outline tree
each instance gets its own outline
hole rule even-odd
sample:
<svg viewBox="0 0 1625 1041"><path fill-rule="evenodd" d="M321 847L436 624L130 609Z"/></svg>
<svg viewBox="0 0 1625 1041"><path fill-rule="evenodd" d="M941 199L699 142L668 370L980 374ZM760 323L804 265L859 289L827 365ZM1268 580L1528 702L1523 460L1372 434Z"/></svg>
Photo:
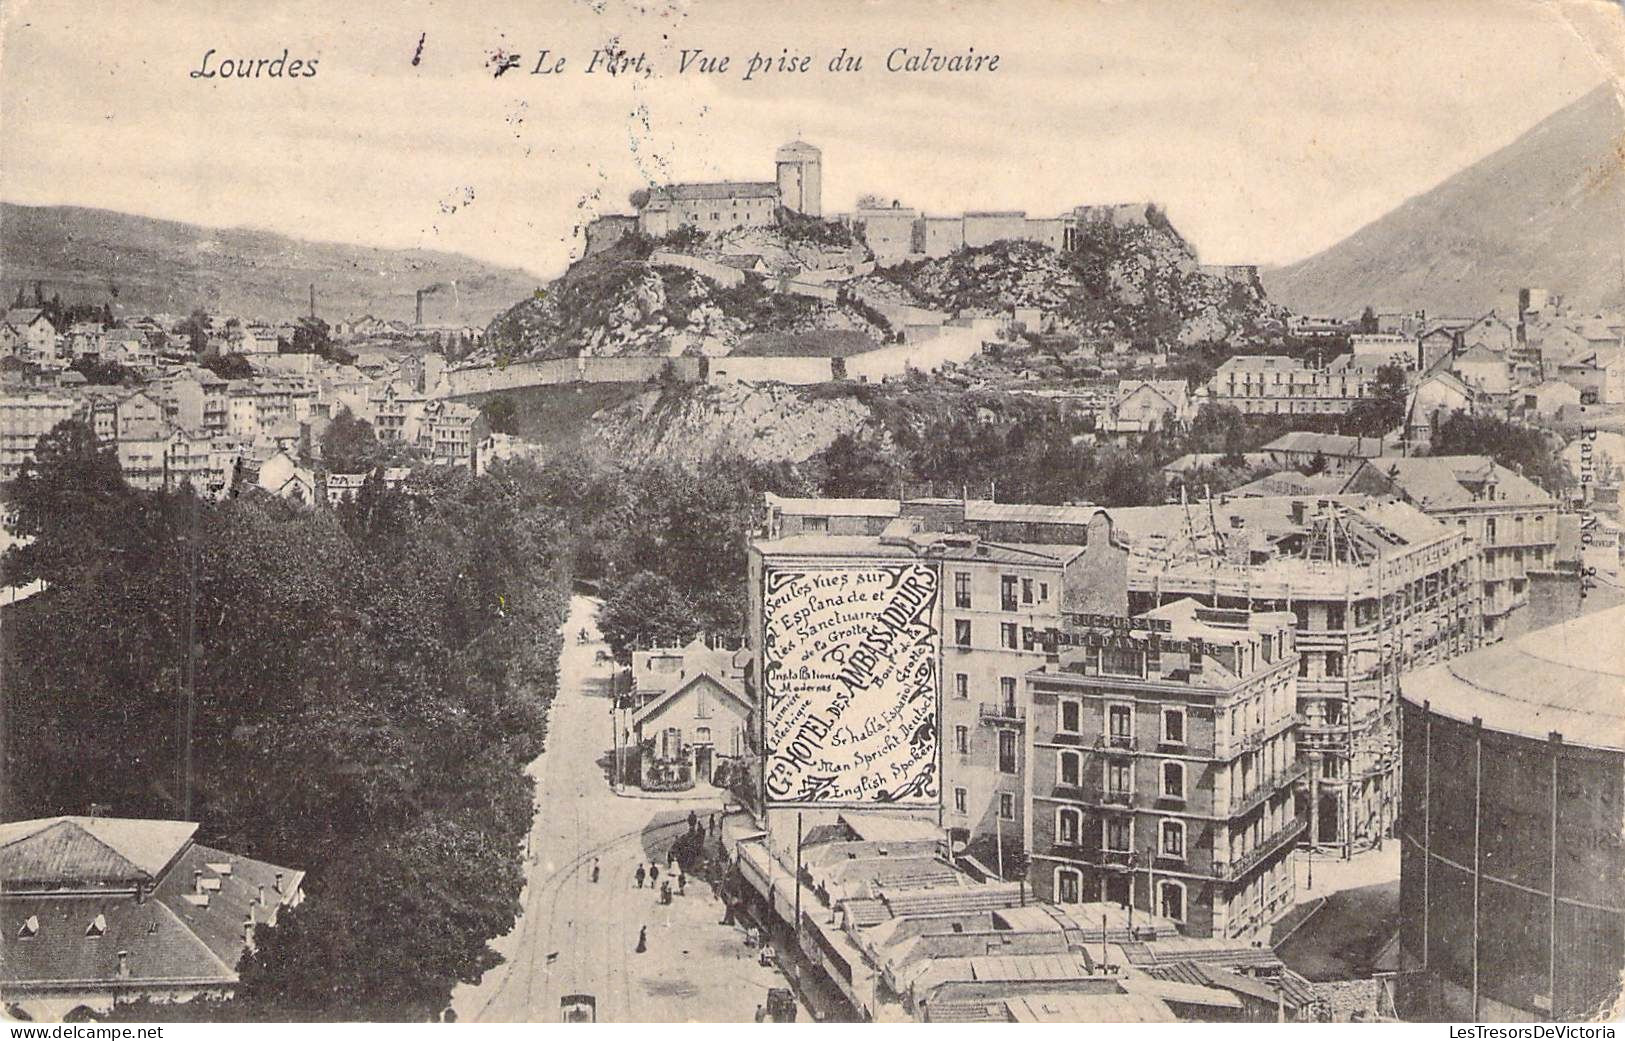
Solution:
<svg viewBox="0 0 1625 1041"><path fill-rule="evenodd" d="M252 365L244 356L237 354L221 354L217 352L206 352L199 359L200 364L223 379L236 379L249 378L256 375Z"/></svg>
<svg viewBox="0 0 1625 1041"><path fill-rule="evenodd" d="M882 497L896 492L897 478L894 466L871 440L857 438L843 431L819 456L823 466L822 494L833 497Z"/></svg>
<svg viewBox="0 0 1625 1041"><path fill-rule="evenodd" d="M323 463L330 472L343 473L358 473L371 471L383 461L383 452L370 423L353 415L345 405L330 421L322 435L321 448Z"/></svg>
<svg viewBox="0 0 1625 1041"><path fill-rule="evenodd" d="M1492 416L1476 416L1457 410L1436 427L1430 441L1429 454L1433 456L1466 455L1488 455L1496 462L1537 482L1549 493L1559 496L1574 483L1573 476L1544 431Z"/></svg>
<svg viewBox="0 0 1625 1041"><path fill-rule="evenodd" d="M120 530L119 519L127 517L132 507L131 494L114 450L98 441L90 427L80 420L65 420L39 438L34 454L6 491L14 513L8 527L18 539L2 560L5 585L18 585L40 580L53 584L71 583L81 571L102 566L113 551Z"/></svg>
<svg viewBox="0 0 1625 1041"><path fill-rule="evenodd" d="M1364 309L1359 320L1359 331L1363 334L1374 334L1378 332L1379 325L1378 320L1373 308L1368 305Z"/></svg>
<svg viewBox="0 0 1625 1041"><path fill-rule="evenodd" d="M513 434L517 433L518 405L510 395L500 394L488 400L480 408L491 430L498 433Z"/></svg>
<svg viewBox="0 0 1625 1041"><path fill-rule="evenodd" d="M203 355L207 348L209 325L209 317L202 309L194 309L183 323L181 328L188 338L191 351L195 354Z"/></svg>
<svg viewBox="0 0 1625 1041"><path fill-rule="evenodd" d="M679 646L697 635L695 605L680 593L668 578L646 571L640 571L615 589L606 599L598 614L598 628L617 657L625 661L635 647Z"/></svg>
<svg viewBox="0 0 1625 1041"><path fill-rule="evenodd" d="M1381 367L1378 371L1371 397L1356 403L1339 424L1339 428L1345 435L1356 436L1382 437L1399 427L1404 422L1409 390L1407 372L1401 365L1389 364Z"/></svg>

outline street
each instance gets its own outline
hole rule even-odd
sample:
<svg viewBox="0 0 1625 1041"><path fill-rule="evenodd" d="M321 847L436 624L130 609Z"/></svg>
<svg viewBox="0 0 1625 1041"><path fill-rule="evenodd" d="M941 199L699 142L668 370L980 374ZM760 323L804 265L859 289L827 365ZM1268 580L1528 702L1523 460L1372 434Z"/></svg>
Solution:
<svg viewBox="0 0 1625 1041"><path fill-rule="evenodd" d="M645 796L630 787L622 796L611 792L604 764L611 745L608 684L613 666L594 660L601 648L593 621L594 599L573 597L560 662L559 692L551 710L547 749L528 769L537 782L537 810L531 831L523 911L512 932L492 943L505 960L474 985L457 987L452 1006L460 1022L556 1022L563 994L594 994L600 1022L750 1021L770 986L788 986L775 968L758 966L738 927L720 925L724 910L706 883L696 880L664 907L652 887L638 888L634 876L639 864L658 862L664 872L668 846L686 830L690 809L705 819L723 808L714 788L663 796ZM647 952L636 953L640 929L647 930ZM593 635L593 643L576 642L583 627ZM601 868L599 882L590 880L595 859Z"/></svg>

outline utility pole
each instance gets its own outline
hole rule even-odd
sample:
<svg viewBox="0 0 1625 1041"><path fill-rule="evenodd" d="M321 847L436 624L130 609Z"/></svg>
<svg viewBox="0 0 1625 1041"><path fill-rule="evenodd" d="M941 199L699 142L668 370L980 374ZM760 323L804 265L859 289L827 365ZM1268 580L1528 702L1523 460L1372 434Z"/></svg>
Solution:
<svg viewBox="0 0 1625 1041"><path fill-rule="evenodd" d="M798 810L797 819L797 831L795 869L795 889L793 934L798 950L800 945L801 899L802 879L803 813Z"/></svg>

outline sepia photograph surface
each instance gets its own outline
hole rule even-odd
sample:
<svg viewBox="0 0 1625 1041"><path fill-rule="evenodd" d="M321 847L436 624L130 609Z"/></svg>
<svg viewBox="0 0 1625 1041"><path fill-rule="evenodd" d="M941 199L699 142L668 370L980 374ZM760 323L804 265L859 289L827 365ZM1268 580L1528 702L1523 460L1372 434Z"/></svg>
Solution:
<svg viewBox="0 0 1625 1041"><path fill-rule="evenodd" d="M484 3L10 0L0 16L0 1011L12 1032L33 1024L668 1023L1553 1023L1612 1038L1625 963L1625 20L1606 0L865 0L494 0Z"/></svg>

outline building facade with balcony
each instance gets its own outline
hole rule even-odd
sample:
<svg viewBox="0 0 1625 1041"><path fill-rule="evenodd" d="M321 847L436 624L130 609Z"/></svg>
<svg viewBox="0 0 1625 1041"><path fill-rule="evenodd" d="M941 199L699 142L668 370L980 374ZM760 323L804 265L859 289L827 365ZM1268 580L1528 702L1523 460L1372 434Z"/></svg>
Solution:
<svg viewBox="0 0 1625 1041"><path fill-rule="evenodd" d="M1263 497L1191 505L1121 509L1112 513L1131 548L1128 582L1131 613L1142 613L1188 596L1208 606L1245 610L1290 611L1297 617L1299 753L1309 772L1298 788L1298 813L1309 823L1308 842L1320 849L1345 855L1374 846L1391 830L1397 813L1400 758L1397 699L1401 673L1462 654L1482 642L1481 588L1477 548L1462 528L1442 525L1404 501L1349 495L1325 498Z"/></svg>
<svg viewBox="0 0 1625 1041"><path fill-rule="evenodd" d="M1289 855L1307 825L1295 810L1294 789L1306 770L1296 755L1296 620L1290 613L1216 609L1186 599L1134 618L1069 614L1066 627L1042 635L1052 660L1024 677L1031 706L1032 884L1039 899L1060 904L1111 902L1176 921L1189 936L1249 938L1265 933L1296 899Z"/></svg>
<svg viewBox="0 0 1625 1041"><path fill-rule="evenodd" d="M1370 460L1352 477L1348 491L1397 495L1444 525L1457 527L1469 534L1479 548L1482 589L1483 634L1485 642L1495 642L1528 631L1529 571L1551 570L1557 562L1558 502L1532 481L1484 456L1472 455Z"/></svg>

